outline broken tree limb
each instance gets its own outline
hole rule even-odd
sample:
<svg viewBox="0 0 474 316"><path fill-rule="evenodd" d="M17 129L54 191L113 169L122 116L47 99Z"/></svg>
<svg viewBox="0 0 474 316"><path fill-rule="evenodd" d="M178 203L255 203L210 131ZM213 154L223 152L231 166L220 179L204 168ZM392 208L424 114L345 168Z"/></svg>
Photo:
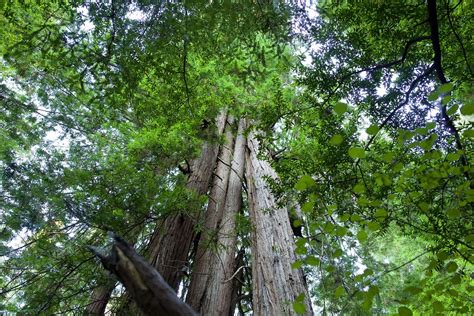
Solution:
<svg viewBox="0 0 474 316"><path fill-rule="evenodd" d="M112 248L111 254L107 255L92 248L91 249L100 259L104 267L118 277L139 307L143 311L145 315L163 315L178 316L197 315L189 306L179 299L174 290L168 285L160 274L149 263L136 253L132 246L118 236L114 236L114 242Z"/></svg>

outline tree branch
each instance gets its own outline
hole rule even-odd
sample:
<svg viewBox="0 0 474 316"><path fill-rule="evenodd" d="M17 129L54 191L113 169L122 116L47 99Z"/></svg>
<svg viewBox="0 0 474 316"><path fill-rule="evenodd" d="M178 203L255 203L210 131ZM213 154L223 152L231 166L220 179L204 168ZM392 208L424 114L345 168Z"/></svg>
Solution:
<svg viewBox="0 0 474 316"><path fill-rule="evenodd" d="M431 32L431 37L432 45L434 53L433 63L438 79L443 84L449 83L444 73L442 65L442 55L439 35L439 31L437 15L437 11L436 0L428 0L427 2L429 21ZM446 109L447 105L440 105L441 115L444 121L446 126L451 132L454 136L457 149L463 151L463 146L460 139L459 133L456 128L452 120L447 113ZM469 166L467 159L464 152L461 157L461 163L465 166ZM467 179L470 179L469 173L466 170L464 173Z"/></svg>
<svg viewBox="0 0 474 316"><path fill-rule="evenodd" d="M137 304L146 315L165 315L176 316L197 315L189 306L179 299L175 292L166 282L156 269L140 256L135 251L131 245L118 236L114 236L114 241L111 254L107 256L100 252L92 248L89 249L100 258L104 267L118 277Z"/></svg>

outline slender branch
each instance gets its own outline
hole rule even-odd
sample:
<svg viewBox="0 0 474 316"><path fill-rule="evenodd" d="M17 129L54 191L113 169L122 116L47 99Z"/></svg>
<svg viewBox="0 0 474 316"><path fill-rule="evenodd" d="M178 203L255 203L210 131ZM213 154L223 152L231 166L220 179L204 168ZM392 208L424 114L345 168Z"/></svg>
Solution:
<svg viewBox="0 0 474 316"><path fill-rule="evenodd" d="M437 11L436 0L428 0L427 3L431 33L431 37L432 45L434 53L433 63L438 79L443 84L449 83L444 73L442 65L442 54L439 33L438 21L437 16ZM457 149L463 151L463 146L460 139L459 133L454 124L454 123L447 113L446 109L447 105L440 105L441 115L444 120L446 127L451 131L454 136ZM469 166L467 159L464 153L461 157L461 163L465 166ZM467 179L471 179L468 171L465 171L464 174Z"/></svg>
<svg viewBox="0 0 474 316"><path fill-rule="evenodd" d="M465 47L464 46L462 40L460 36L457 32L454 26L453 21L450 13L455 9L449 7L449 3L447 2L446 1L447 12L447 16L450 27L461 47L461 50L463 54L465 62L469 71L472 77L474 75L469 62L468 59ZM458 6L461 2L463 1L459 1Z"/></svg>
<svg viewBox="0 0 474 316"><path fill-rule="evenodd" d="M247 266L243 265L239 267L234 273L231 277L226 280L222 281L222 283L226 283L232 280L238 273L241 269L246 268L246 267Z"/></svg>
<svg viewBox="0 0 474 316"><path fill-rule="evenodd" d="M376 65L371 67L363 68L363 69L351 72L343 76L338 80L338 84L329 94L323 102L322 105L323 106L329 102L329 101L342 86L346 80L354 75L359 74L363 72L372 72L380 69L392 67L396 65L400 64L404 62L412 45L416 43L421 41L430 39L430 36L422 36L411 39L405 45L401 58L393 61L381 64ZM283 114L282 117L286 116L305 110L315 107L311 104L310 106L302 109L297 109Z"/></svg>
<svg viewBox="0 0 474 316"><path fill-rule="evenodd" d="M435 70L434 65L433 65L427 69L424 73L416 78L411 84L409 88L405 94L405 98L403 102L399 104L396 108L392 110L379 127L379 131L389 122L396 113L399 110L405 106L409 101L410 95L411 93L421 80L428 76L430 74ZM378 132L371 137L365 147L366 151L378 134Z"/></svg>

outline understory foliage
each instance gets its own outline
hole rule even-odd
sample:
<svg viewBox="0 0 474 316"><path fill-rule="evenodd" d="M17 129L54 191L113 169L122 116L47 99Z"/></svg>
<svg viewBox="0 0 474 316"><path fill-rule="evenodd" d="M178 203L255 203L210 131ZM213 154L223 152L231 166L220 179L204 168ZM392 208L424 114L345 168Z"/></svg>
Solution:
<svg viewBox="0 0 474 316"><path fill-rule="evenodd" d="M114 1L4 1L0 6L0 170L0 310L30 315L79 314L91 304L91 293L111 280L88 247L107 248L110 244L109 231L123 237L146 259L157 224L176 214L192 217L195 209L204 212L212 202L209 194L199 195L186 187L191 162L200 156L204 145L226 146L225 133L219 136L217 119L221 112L236 119L228 128L235 136L239 118L249 122L243 136L255 135L260 147L259 159L269 163L278 176L265 179L280 209L287 209L295 236L296 259L291 268L304 271L309 297L299 296L288 303L296 314L310 313L309 298L314 313L324 315L457 315L474 313L474 189L473 185L474 65L474 1L319 1L316 7L290 2L188 1L184 2ZM235 218L237 277L233 307L238 314L252 314L252 234L256 225L251 224L246 179L242 179L242 206ZM185 300L196 258L196 243L219 233L208 231L203 214L194 221L195 236L180 283L179 296ZM118 313L132 306L123 287L117 284L108 300L107 311ZM223 246L209 241L208 251L222 251Z"/></svg>

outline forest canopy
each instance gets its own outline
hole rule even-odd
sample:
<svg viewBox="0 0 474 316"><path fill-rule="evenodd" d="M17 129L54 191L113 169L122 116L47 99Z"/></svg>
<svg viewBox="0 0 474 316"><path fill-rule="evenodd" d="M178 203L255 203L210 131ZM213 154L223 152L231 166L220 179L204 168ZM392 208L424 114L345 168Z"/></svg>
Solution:
<svg viewBox="0 0 474 316"><path fill-rule="evenodd" d="M473 178L474 98L474 2L462 0L392 1L169 1L1 1L0 5L0 312L22 315L194 315L474 315L474 193Z"/></svg>

